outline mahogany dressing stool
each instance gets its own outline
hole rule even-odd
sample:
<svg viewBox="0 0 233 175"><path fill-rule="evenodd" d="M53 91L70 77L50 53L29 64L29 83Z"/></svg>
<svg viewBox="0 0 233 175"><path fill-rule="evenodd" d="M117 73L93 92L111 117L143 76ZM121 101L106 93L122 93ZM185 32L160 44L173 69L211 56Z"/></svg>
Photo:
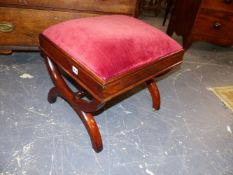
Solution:
<svg viewBox="0 0 233 175"><path fill-rule="evenodd" d="M57 96L64 98L74 109L81 119L87 130L91 140L93 149L99 153L103 148L101 136L98 127L92 114L101 108L105 103L140 84L146 83L151 95L154 109L160 109L160 98L159 91L153 78L166 72L182 62L183 50L181 46L167 35L155 28L137 19L122 15L105 15L107 16L92 17L77 19L60 23L50 27L43 32L39 37L41 50L49 73L55 85L48 93L48 101L53 104L56 100ZM62 72L64 72L84 89L75 93L71 90L63 79ZM87 95L92 96L91 100L85 100Z"/></svg>

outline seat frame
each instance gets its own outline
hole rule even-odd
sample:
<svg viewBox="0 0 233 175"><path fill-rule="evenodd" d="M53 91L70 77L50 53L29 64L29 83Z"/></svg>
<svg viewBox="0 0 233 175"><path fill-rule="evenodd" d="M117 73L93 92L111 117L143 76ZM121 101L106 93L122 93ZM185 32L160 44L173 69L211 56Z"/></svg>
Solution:
<svg viewBox="0 0 233 175"><path fill-rule="evenodd" d="M42 33L39 38L40 42L40 48L43 56L50 76L53 81L55 86L51 88L48 94L48 101L52 103L56 102L57 97L60 96L68 102L81 119L87 130L91 140L93 149L97 152L100 152L103 148L102 139L96 122L92 114L102 108L106 103L112 99L142 83L146 83L147 86L152 98L152 106L154 110L158 110L160 107L160 94L154 78L168 71L174 67L182 63L183 50L173 54L165 56L160 59L149 64L144 65L139 68L129 71L121 75L105 80L101 79L82 65L60 48L53 43L45 36ZM84 89L76 93L72 91L62 77L62 70ZM93 99L86 101L83 97L87 96L91 95Z"/></svg>

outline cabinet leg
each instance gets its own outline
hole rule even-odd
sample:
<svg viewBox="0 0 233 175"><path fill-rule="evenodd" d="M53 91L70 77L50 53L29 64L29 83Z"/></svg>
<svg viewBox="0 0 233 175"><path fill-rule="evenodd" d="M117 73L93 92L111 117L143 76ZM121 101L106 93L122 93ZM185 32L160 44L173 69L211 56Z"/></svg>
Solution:
<svg viewBox="0 0 233 175"><path fill-rule="evenodd" d="M0 54L6 55L11 54L12 54L13 51L11 50L0 50Z"/></svg>
<svg viewBox="0 0 233 175"><path fill-rule="evenodd" d="M174 30L172 26L171 25L170 23L169 25L166 32L168 34L166 35L172 36L174 32Z"/></svg>
<svg viewBox="0 0 233 175"><path fill-rule="evenodd" d="M185 51L187 50L191 47L192 43L193 42L189 39L184 39L184 36L183 38L183 47Z"/></svg>

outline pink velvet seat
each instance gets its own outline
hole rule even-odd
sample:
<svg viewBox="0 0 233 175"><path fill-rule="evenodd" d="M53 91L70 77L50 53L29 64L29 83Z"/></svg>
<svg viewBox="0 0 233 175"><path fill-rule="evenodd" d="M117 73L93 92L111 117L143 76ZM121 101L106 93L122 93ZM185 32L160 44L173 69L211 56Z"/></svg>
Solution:
<svg viewBox="0 0 233 175"><path fill-rule="evenodd" d="M101 108L107 102L121 94L126 92L140 84L146 83L152 98L152 107L158 110L160 107L160 94L155 82L154 77L161 75L174 67L182 63L183 51L182 47L175 41L165 34L152 26L132 17L120 15L113 15L109 16L105 16L85 18L68 21L52 26L44 31L40 36L40 46L49 73L55 85L49 92L48 97L48 101L53 104L56 100L57 96L64 98L70 104L80 117L88 132L91 140L93 149L97 152L101 151L103 147L100 132L92 114ZM68 86L64 80L62 74L64 72L83 88L77 92L73 92ZM88 101L85 97L93 97Z"/></svg>
<svg viewBox="0 0 233 175"><path fill-rule="evenodd" d="M116 15L109 16L105 16L89 18L78 19L64 22L53 26L44 31L43 34L45 36L52 42L90 70L93 73L103 80L107 80L141 66L175 53L181 51L182 47L176 42L165 34L157 29L143 22L128 16Z"/></svg>

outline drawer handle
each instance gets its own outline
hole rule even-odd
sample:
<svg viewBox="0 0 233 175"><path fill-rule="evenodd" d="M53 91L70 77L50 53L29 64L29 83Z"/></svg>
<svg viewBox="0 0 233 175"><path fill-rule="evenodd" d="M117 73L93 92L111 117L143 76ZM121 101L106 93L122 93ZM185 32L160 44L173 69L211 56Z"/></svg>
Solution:
<svg viewBox="0 0 233 175"><path fill-rule="evenodd" d="M232 0L224 0L224 2L228 4L232 3Z"/></svg>
<svg viewBox="0 0 233 175"><path fill-rule="evenodd" d="M216 22L213 24L213 28L218 30L219 29L220 29L222 25L220 24L222 23Z"/></svg>
<svg viewBox="0 0 233 175"><path fill-rule="evenodd" d="M6 32L4 33L11 32L14 30L14 25L12 23L6 22L0 22L0 32Z"/></svg>

